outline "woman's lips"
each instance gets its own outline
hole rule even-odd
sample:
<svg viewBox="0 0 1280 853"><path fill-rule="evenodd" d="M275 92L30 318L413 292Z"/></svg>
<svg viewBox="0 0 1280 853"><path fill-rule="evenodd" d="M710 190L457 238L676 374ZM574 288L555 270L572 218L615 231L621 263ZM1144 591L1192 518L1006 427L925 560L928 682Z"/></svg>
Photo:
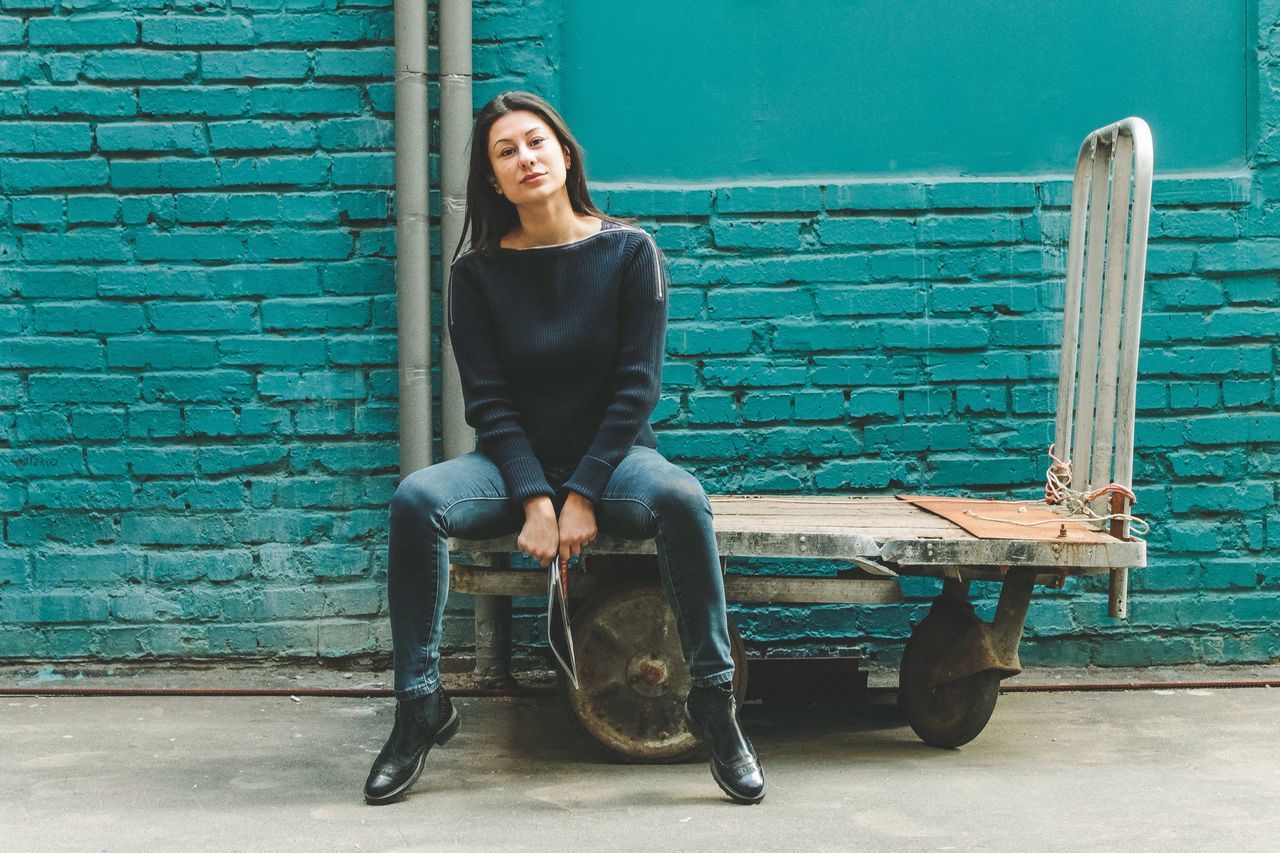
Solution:
<svg viewBox="0 0 1280 853"><path fill-rule="evenodd" d="M543 177L545 177L546 173L541 173L529 176L524 179L522 179L521 183L530 183L538 180Z"/></svg>

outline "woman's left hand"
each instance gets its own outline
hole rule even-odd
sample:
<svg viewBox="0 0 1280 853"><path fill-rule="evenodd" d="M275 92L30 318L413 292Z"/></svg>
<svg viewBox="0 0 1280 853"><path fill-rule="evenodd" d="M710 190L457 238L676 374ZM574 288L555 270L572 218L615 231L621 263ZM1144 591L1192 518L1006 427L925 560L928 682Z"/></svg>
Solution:
<svg viewBox="0 0 1280 853"><path fill-rule="evenodd" d="M558 522L559 532L559 554L562 566L566 566L570 556L580 556L584 545L588 544L596 538L597 530L593 506L591 502L576 492L570 491L560 514Z"/></svg>

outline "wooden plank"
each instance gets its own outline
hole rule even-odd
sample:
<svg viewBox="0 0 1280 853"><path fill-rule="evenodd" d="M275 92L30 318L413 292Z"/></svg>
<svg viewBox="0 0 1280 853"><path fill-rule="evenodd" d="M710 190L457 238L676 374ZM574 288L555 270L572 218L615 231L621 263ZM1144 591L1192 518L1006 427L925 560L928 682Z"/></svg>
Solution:
<svg viewBox="0 0 1280 853"><path fill-rule="evenodd" d="M724 579L726 598L731 601L762 603L823 603L878 604L896 603L902 600L899 584L893 579L879 580L766 576L727 574ZM469 594L538 597L547 595L547 577L542 572L533 570L493 570L450 565L450 589ZM601 587L600 579L587 573L571 572L568 577L570 596L585 597L595 594Z"/></svg>
<svg viewBox="0 0 1280 853"><path fill-rule="evenodd" d="M733 575L729 574L724 578L726 598L731 601L762 603L823 603L878 604L898 603L902 601L900 586L896 579L889 578L882 580Z"/></svg>
<svg viewBox="0 0 1280 853"><path fill-rule="evenodd" d="M879 544L874 537L860 530L819 531L813 532L777 533L765 530L723 530L716 528L718 548L721 556L829 558L873 557L879 554ZM589 554L655 554L657 549L653 540L629 540L601 534L585 551ZM448 544L450 553L516 553L517 534L482 540L462 540L451 538ZM886 531L886 538L896 535L893 531Z"/></svg>
<svg viewBox="0 0 1280 853"><path fill-rule="evenodd" d="M904 573L912 573L910 567L922 565L958 565L1032 566L1076 571L1082 569L1138 568L1146 565L1146 543L1140 540L1126 542L1118 540L1107 544L1083 543L1058 543L1009 540L972 540L965 542L944 539L931 541L903 539L888 541L882 546L881 561Z"/></svg>

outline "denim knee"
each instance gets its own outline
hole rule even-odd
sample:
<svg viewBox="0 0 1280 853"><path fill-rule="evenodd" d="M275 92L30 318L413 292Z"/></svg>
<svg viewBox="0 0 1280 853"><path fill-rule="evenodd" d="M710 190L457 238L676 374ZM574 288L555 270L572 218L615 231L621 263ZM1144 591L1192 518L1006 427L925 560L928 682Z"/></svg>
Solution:
<svg viewBox="0 0 1280 853"><path fill-rule="evenodd" d="M416 471L404 478L397 487L391 499L390 512L393 519L410 519L427 520L439 523L439 514L448 499L439 487L439 478L430 466Z"/></svg>
<svg viewBox="0 0 1280 853"><path fill-rule="evenodd" d="M679 517L684 514L695 513L700 511L710 515L711 508L708 496L698 479L691 474L682 471L678 475L665 479L655 490L651 497L653 510L661 517Z"/></svg>

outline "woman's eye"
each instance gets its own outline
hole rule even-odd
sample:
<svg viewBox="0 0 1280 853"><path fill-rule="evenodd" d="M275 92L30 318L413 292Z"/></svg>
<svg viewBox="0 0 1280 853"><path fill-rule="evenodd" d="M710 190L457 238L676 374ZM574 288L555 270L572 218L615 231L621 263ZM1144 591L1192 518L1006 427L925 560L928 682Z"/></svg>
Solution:
<svg viewBox="0 0 1280 853"><path fill-rule="evenodd" d="M507 148L500 151L500 156L508 156L515 149Z"/></svg>
<svg viewBox="0 0 1280 853"><path fill-rule="evenodd" d="M537 145L544 141L542 137L536 137L538 138L534 138L531 142L532 145Z"/></svg>

